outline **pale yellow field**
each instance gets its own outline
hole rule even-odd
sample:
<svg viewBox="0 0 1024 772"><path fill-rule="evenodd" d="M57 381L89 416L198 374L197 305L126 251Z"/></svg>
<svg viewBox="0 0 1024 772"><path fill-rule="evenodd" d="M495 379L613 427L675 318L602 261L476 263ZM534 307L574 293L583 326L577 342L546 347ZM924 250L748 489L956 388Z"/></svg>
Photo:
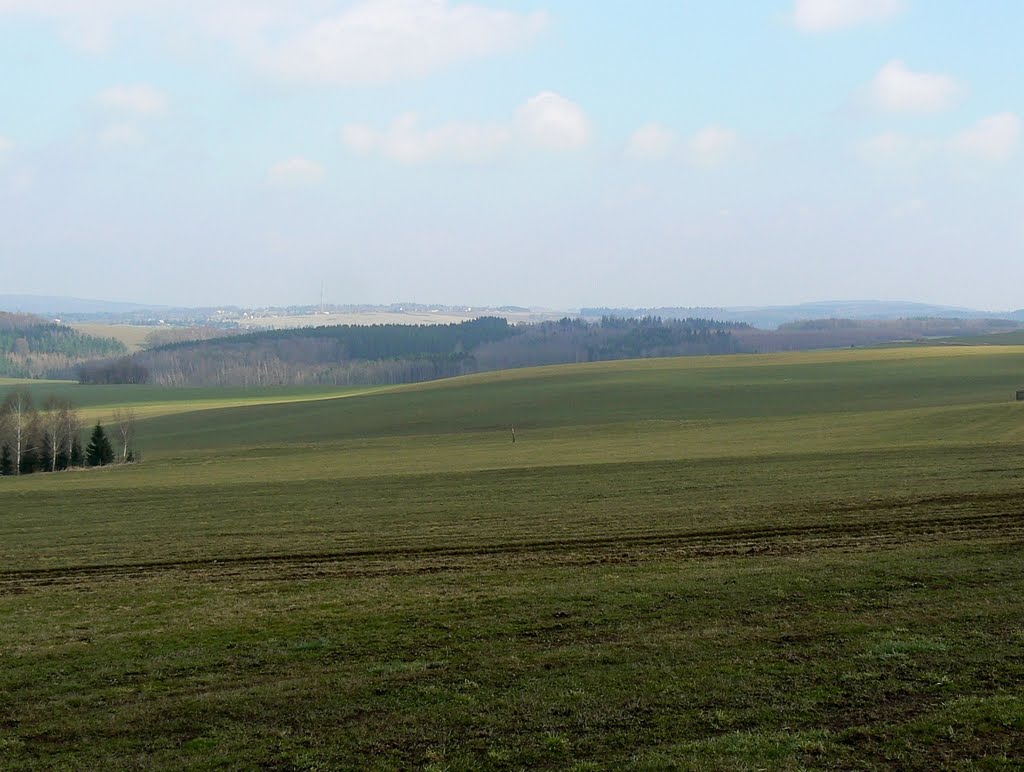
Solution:
<svg viewBox="0 0 1024 772"><path fill-rule="evenodd" d="M269 316L238 320L242 327L254 330L269 328L277 329L342 325L370 325L393 324L416 325L449 324L470 321L484 315L506 318L510 323L532 323L549 320L556 320L567 315L563 312L536 312L510 313L487 310L485 311L468 311L464 314L419 312L376 312L325 314L288 316Z"/></svg>
<svg viewBox="0 0 1024 772"><path fill-rule="evenodd" d="M268 405L317 401L365 395L398 387L362 387L345 389L340 387L329 392L316 392L303 395L295 394L284 395L275 397L260 394L244 397L235 396L224 398L215 397L187 400L148 401L129 405L136 417L140 419L227 408L235 408L258 405ZM80 408L80 413L84 420L88 422L109 420L113 410L119 408L115 402L107 405L97 405Z"/></svg>
<svg viewBox="0 0 1024 772"><path fill-rule="evenodd" d="M150 326L120 324L112 325L97 323L75 323L70 326L82 333L96 337L113 338L118 340L125 344L130 354L146 348L147 338L153 331L161 328Z"/></svg>

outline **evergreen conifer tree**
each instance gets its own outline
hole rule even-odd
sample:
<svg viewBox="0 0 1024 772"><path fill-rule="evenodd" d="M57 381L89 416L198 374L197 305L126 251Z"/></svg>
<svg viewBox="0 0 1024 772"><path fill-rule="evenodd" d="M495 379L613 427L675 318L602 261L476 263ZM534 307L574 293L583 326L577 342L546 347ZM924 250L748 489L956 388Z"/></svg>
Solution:
<svg viewBox="0 0 1024 772"><path fill-rule="evenodd" d="M90 466L100 466L112 463L114 459L114 453L111 445L101 424L97 423L91 435L89 444L86 449L86 460Z"/></svg>
<svg viewBox="0 0 1024 772"><path fill-rule="evenodd" d="M49 472L55 471L55 467L52 464L56 454L53 441L49 432L44 432L42 442L41 452L38 459L37 467L40 471Z"/></svg>
<svg viewBox="0 0 1024 772"><path fill-rule="evenodd" d="M83 466L85 460L82 446L79 438L76 433L72 440L69 463L72 468L79 468Z"/></svg>
<svg viewBox="0 0 1024 772"><path fill-rule="evenodd" d="M19 471L21 475L31 474L42 469L40 458L35 448L26 448L22 453L20 467Z"/></svg>
<svg viewBox="0 0 1024 772"><path fill-rule="evenodd" d="M0 450L0 476L14 475L14 468L10 445L4 444Z"/></svg>

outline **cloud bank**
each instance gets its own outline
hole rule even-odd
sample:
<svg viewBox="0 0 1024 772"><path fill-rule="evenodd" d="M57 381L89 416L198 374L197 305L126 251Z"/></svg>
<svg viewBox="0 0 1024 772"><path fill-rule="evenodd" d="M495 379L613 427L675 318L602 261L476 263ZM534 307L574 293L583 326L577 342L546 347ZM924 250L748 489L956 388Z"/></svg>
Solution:
<svg viewBox="0 0 1024 772"><path fill-rule="evenodd" d="M340 14L319 19L278 43L263 43L256 57L259 67L272 76L291 81L337 83L374 83L421 77L454 64L507 52L526 45L545 29L548 23L546 14L539 12L526 15L469 4L454 5L446 0L367 0Z"/></svg>
<svg viewBox="0 0 1024 772"><path fill-rule="evenodd" d="M957 133L948 142L949 149L958 154L991 162L1001 162L1009 160L1016 152L1021 142L1022 128L1022 120L1016 114L1005 112L982 119L972 127Z"/></svg>
<svg viewBox="0 0 1024 772"><path fill-rule="evenodd" d="M99 53L114 45L119 25L129 20L161 27L184 23L187 27L231 44L249 66L268 77L285 82L340 84L387 82L420 77L456 64L512 51L532 43L549 25L549 16L543 11L525 13L489 8L480 4L445 0L364 0L354 3L319 0L171 0L0 0L0 13L47 19L56 25L64 37L82 50Z"/></svg>
<svg viewBox="0 0 1024 772"><path fill-rule="evenodd" d="M388 128L381 130L359 123L347 124L342 131L342 141L349 150L360 155L376 155L400 163L411 164L443 160L473 163L489 160L502 153L518 148L562 152L582 151L590 142L593 134L590 119L578 104L554 92L545 91L525 102L510 120L502 123L478 123L454 122L431 128L421 128L417 114L409 113L397 117Z"/></svg>
<svg viewBox="0 0 1024 772"><path fill-rule="evenodd" d="M901 60L894 60L884 65L871 83L870 92L872 103L879 109L892 112L937 112L950 108L964 89L951 77L941 74L911 71Z"/></svg>
<svg viewBox="0 0 1024 772"><path fill-rule="evenodd" d="M167 108L168 102L166 95L151 86L145 85L122 85L108 88L97 94L95 100L98 105L110 110L134 113L140 115L153 115L165 112Z"/></svg>
<svg viewBox="0 0 1024 772"><path fill-rule="evenodd" d="M969 127L944 138L927 138L896 132L886 132L867 139L858 146L858 153L862 159L874 164L890 166L915 164L925 159L938 157L959 158L997 164L1011 160L1019 149L1024 131L1024 121L1015 113L1005 112L983 118Z"/></svg>
<svg viewBox="0 0 1024 772"><path fill-rule="evenodd" d="M794 25L801 31L812 33L829 32L868 23L884 22L896 16L904 10L905 4L904 0L797 0L791 15Z"/></svg>
<svg viewBox="0 0 1024 772"><path fill-rule="evenodd" d="M326 179L326 170L318 164L305 158L295 157L273 165L268 171L266 181L270 187L285 188L305 187L317 184Z"/></svg>
<svg viewBox="0 0 1024 772"><path fill-rule="evenodd" d="M649 124L638 129L630 136L626 146L626 155L631 158L642 160L658 160L668 158L677 150L679 141L675 132L659 124Z"/></svg>
<svg viewBox="0 0 1024 772"><path fill-rule="evenodd" d="M625 151L627 157L636 160L681 160L695 165L709 167L717 166L735 155L741 144L739 133L730 128L715 125L704 128L689 138L682 138L675 132L659 124L649 124L636 130L628 139Z"/></svg>

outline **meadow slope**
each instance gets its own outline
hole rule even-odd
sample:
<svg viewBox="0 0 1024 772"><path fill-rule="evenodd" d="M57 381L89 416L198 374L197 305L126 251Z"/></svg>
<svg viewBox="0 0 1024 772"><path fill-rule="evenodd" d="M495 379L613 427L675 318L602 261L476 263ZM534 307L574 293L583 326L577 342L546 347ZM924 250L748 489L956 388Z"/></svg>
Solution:
<svg viewBox="0 0 1024 772"><path fill-rule="evenodd" d="M142 465L0 480L0 692L0 756L10 768L265 766L283 768L708 768L1011 766L1024 758L1024 406L1012 397L1024 384L1024 346L967 346L633 361L498 372L388 390L190 390L33 384L36 393L70 393L92 420L130 403L138 414Z"/></svg>

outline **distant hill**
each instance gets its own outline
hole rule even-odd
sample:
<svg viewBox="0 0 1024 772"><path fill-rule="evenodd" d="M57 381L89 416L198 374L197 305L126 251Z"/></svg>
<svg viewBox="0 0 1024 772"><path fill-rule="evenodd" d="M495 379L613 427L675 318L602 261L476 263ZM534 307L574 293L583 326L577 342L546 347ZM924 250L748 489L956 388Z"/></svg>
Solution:
<svg viewBox="0 0 1024 772"><path fill-rule="evenodd" d="M743 322L762 329L774 329L789 322L835 318L839 319L874 320L924 318L965 319L1011 319L1024 322L1024 309L1012 312L988 312L965 308L906 302L864 300L860 301L823 301L784 306L738 307L711 308L707 307L669 307L644 309L616 308L582 308L580 314L585 318L598 318L608 316L642 317L652 315L667 318L701 317L734 322Z"/></svg>
<svg viewBox="0 0 1024 772"><path fill-rule="evenodd" d="M899 319L846 319L832 318L787 322L772 330L752 328L738 335L739 340L750 350L762 353L838 347L883 345L894 342L949 341L955 340L975 344L990 344L1006 335L1017 335L1022 324L1016 320L977 318L904 317Z"/></svg>
<svg viewBox="0 0 1024 772"><path fill-rule="evenodd" d="M87 314L124 313L156 307L133 303L54 296L16 295L0 295L0 311L46 315L51 317L63 314Z"/></svg>
<svg viewBox="0 0 1024 772"><path fill-rule="evenodd" d="M669 319L699 318L746 324L763 329L773 329L791 322L825 319L881 320L935 318L948 319L1006 319L1024 323L1024 309L1001 312L991 312L968 308L911 302L859 300L855 301L820 301L791 305L727 307L584 307L579 310L579 317L595 321L605 316L631 318L654 316ZM156 324L157 318L179 326L196 326L237 327L246 310L232 306L191 308L56 296L0 294L0 311L37 314L80 321L99 320L108 323ZM481 314L524 316L533 313L535 318L520 318L514 321L555 320L562 312L533 312L527 307L508 305L490 309L486 306L446 307L408 303L383 306L331 306L335 312L344 313L359 311L408 313L417 310L434 315L440 309L457 309L459 313L474 316ZM310 316L311 327L323 323L314 313L314 306L278 308L279 314L302 314Z"/></svg>
<svg viewBox="0 0 1024 772"><path fill-rule="evenodd" d="M0 377L36 378L40 377L63 378L73 377L75 367L82 362L101 357L110 357L124 354L126 350L125 344L111 338L102 338L84 334L64 325L53 323L46 319L28 314L12 314L0 312Z"/></svg>
<svg viewBox="0 0 1024 772"><path fill-rule="evenodd" d="M149 382L167 386L250 386L316 384L348 385L365 384L392 384L430 380L475 372L539 365L649 357L741 352L733 334L747 326L692 319L672 321L608 319L595 323L570 318L528 325L511 325L502 317L482 317L461 323L430 325L342 325L262 331L202 341L190 340L159 345L129 357L83 364L79 369L79 379L86 383L124 383Z"/></svg>

